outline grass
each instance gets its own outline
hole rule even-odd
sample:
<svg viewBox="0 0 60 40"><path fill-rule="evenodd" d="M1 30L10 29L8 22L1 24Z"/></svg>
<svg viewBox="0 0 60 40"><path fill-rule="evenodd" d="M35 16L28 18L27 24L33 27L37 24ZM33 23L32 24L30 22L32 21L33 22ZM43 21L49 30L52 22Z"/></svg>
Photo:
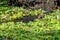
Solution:
<svg viewBox="0 0 60 40"><path fill-rule="evenodd" d="M10 23L10 20L15 20L16 19L23 18L23 16L28 16L26 15L31 16L37 15L45 11L41 10L28 10L21 8L16 7L2 6L1 4L0 11L0 40L10 40L8 39L13 40L60 40L60 20L56 17L59 16L60 16L60 10L54 10L54 12L44 16L44 18L40 19L38 19L38 18L32 21L30 21L27 23L25 23L21 21L14 23L16 22L12 21ZM6 22L7 20L8 22ZM5 5L5 4L4 3L4 5ZM7 16L7 17L6 18L6 16Z"/></svg>

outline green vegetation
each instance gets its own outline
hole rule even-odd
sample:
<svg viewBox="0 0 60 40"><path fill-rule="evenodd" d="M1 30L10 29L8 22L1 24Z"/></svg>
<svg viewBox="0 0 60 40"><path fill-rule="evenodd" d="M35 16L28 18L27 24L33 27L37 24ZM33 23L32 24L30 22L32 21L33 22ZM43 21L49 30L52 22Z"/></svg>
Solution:
<svg viewBox="0 0 60 40"><path fill-rule="evenodd" d="M24 16L31 16L38 15L43 12L45 11L41 10L29 10L21 8L15 7L8 7L10 6L6 7L8 6L5 6L1 7L0 8L0 40L10 40L8 39L13 40L60 40L60 20L56 17L60 15L60 10L54 10L54 12L47 15L45 15L45 17L41 19L36 19L27 23L25 23L21 21L17 22L11 21L12 20L18 19L23 17ZM0 5L2 6L2 4ZM5 5L5 4L4 3L4 5ZM6 22L7 21L9 22Z"/></svg>

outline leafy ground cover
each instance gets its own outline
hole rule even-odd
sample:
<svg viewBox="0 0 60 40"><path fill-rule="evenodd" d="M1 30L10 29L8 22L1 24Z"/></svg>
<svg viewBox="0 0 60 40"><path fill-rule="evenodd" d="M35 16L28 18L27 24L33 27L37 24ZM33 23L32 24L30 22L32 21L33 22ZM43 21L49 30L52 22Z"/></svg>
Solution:
<svg viewBox="0 0 60 40"><path fill-rule="evenodd" d="M32 16L37 15L45 11L41 10L29 10L21 8L15 7L11 7L7 6L9 7L5 6L2 6L2 3L1 6L3 7L0 7L0 40L60 40L60 19L59 18L60 14L60 10L54 10L54 12L44 16L45 17L41 19L37 19L39 18L32 20L34 21L30 21L27 23L25 23L21 21L16 22L12 21L9 20L11 20L20 19L18 18L23 18L23 16ZM6 22L7 21L9 22Z"/></svg>

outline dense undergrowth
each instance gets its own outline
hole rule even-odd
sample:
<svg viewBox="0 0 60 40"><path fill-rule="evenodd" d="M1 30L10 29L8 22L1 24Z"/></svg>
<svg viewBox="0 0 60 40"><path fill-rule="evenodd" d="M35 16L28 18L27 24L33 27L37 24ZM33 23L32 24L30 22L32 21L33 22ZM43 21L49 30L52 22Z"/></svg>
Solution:
<svg viewBox="0 0 60 40"><path fill-rule="evenodd" d="M60 19L59 21L58 16L60 16L60 10L54 10L54 12L44 16L45 17L41 19L37 19L39 18L32 20L34 21L30 21L27 23L25 23L21 21L15 22L10 20L12 20L19 19L24 17L25 16L32 16L40 14L44 12L43 10L29 10L21 8L16 7L2 6L2 5L1 3L0 12L0 40L60 40Z"/></svg>

